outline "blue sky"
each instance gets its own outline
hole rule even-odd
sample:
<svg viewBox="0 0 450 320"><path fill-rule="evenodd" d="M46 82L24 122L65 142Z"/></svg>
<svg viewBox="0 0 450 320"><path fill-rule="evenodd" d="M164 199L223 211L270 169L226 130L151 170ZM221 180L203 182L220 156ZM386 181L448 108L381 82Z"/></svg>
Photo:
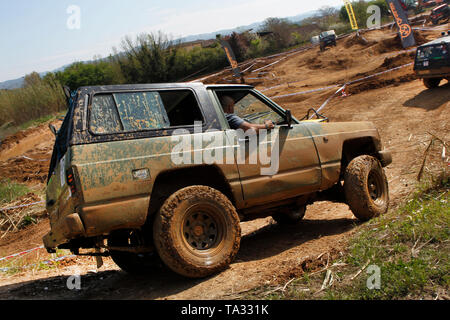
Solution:
<svg viewBox="0 0 450 320"><path fill-rule="evenodd" d="M95 55L108 56L114 47L120 48L120 43L124 36L129 35L133 37L140 33L161 31L170 35L175 39L184 36L212 32L222 29L232 28L264 20L269 17L281 17L292 16L314 10L326 5L338 5L344 2L340 0L319 0L311 1L289 0L204 0L184 1L180 0L162 1L140 0L31 0L0 0L0 37L2 44L0 51L0 81L18 78L33 71L41 72L50 71L72 62L92 59ZM66 24L71 15L66 10L73 5L80 7L80 29L69 29Z"/></svg>

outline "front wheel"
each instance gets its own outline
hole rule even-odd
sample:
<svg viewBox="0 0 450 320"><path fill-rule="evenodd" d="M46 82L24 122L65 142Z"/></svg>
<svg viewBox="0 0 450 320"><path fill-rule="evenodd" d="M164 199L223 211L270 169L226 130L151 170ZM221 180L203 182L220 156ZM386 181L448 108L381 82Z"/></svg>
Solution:
<svg viewBox="0 0 450 320"><path fill-rule="evenodd" d="M379 161L371 156L365 155L353 159L349 164L345 172L344 181L344 191L347 203L355 216L362 221L366 221L378 216L387 212L389 205L389 194L387 178Z"/></svg>
<svg viewBox="0 0 450 320"><path fill-rule="evenodd" d="M177 273L190 278L198 278L205 277L223 270L233 261L239 249L241 234L239 217L233 205L226 196L217 190L204 186L192 186L177 191L166 200L155 219L153 227L154 244L161 258L168 267Z"/></svg>

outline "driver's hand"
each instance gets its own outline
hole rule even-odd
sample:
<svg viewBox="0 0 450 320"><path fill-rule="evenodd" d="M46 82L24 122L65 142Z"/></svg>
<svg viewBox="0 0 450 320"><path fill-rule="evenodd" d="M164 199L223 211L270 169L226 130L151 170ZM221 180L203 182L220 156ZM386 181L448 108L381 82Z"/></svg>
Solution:
<svg viewBox="0 0 450 320"><path fill-rule="evenodd" d="M275 124L270 120L266 120L265 122L266 128L270 130L270 129L274 129L275 128Z"/></svg>

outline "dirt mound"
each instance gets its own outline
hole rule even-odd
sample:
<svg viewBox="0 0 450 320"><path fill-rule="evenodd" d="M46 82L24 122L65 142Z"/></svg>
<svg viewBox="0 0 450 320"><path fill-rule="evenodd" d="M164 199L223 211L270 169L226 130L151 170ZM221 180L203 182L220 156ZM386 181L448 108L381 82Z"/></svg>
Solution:
<svg viewBox="0 0 450 320"><path fill-rule="evenodd" d="M387 39L381 40L377 46L376 47L376 51L380 54L391 52L404 50L403 46L402 45L401 39L399 34L398 34L394 37L392 37ZM428 42L427 38L417 30L413 30L415 40L417 45L421 45Z"/></svg>
<svg viewBox="0 0 450 320"><path fill-rule="evenodd" d="M409 82L416 80L417 76L414 74L409 74L401 76L385 79L374 78L374 79L352 85L347 89L347 93L351 94L355 94L370 90L386 87L392 85L397 86L402 83Z"/></svg>
<svg viewBox="0 0 450 320"><path fill-rule="evenodd" d="M351 58L339 55L341 56L316 56L307 60L307 67L312 70L325 69L329 69L335 71L344 70L351 67L354 62Z"/></svg>
<svg viewBox="0 0 450 320"><path fill-rule="evenodd" d="M399 55L392 57L386 57L383 63L380 67L380 69L382 69L386 70L394 68L413 62L414 56L415 58L415 53L413 52L409 52L411 53L403 53Z"/></svg>
<svg viewBox="0 0 450 320"><path fill-rule="evenodd" d="M22 182L31 182L46 183L50 162L50 154L51 150L47 149L44 149L39 151L34 152L18 157L13 158L0 162L0 176L3 178L8 178L15 181Z"/></svg>
<svg viewBox="0 0 450 320"><path fill-rule="evenodd" d="M32 129L24 131L21 131L13 135L7 137L1 141L0 142L0 152L4 150L9 149L13 146L17 144L24 138L36 131L38 131L36 127Z"/></svg>
<svg viewBox="0 0 450 320"><path fill-rule="evenodd" d="M347 49L349 49L349 48L357 45L359 46L363 46L368 47L376 44L376 42L374 41L370 41L363 37L363 36L355 34L354 36L350 36L344 43L344 47Z"/></svg>

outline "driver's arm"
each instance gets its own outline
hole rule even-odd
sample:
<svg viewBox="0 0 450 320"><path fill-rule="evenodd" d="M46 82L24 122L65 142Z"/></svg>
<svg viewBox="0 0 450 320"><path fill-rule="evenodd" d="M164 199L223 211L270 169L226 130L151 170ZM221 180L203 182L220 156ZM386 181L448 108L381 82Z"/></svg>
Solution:
<svg viewBox="0 0 450 320"><path fill-rule="evenodd" d="M266 119L265 124L253 124L246 121L245 121L241 124L239 128L245 131L252 129L258 132L263 129L268 130L272 129L276 126L274 124L271 120L267 120Z"/></svg>

